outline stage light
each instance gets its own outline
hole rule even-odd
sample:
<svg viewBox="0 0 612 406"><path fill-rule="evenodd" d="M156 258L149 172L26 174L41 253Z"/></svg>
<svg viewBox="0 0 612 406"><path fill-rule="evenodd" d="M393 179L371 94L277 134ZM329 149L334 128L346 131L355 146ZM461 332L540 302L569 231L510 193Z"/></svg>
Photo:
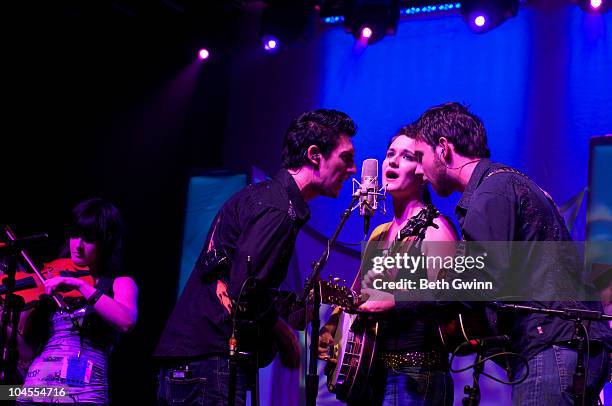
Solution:
<svg viewBox="0 0 612 406"><path fill-rule="evenodd" d="M439 4L420 6L412 5L411 7L403 8L401 9L400 14L410 16L408 15L413 15L431 13L437 13L457 10L461 8L461 3L441 3Z"/></svg>
<svg viewBox="0 0 612 406"><path fill-rule="evenodd" d="M209 58L210 54L210 53L207 49L203 48L198 51L198 58L201 60L206 60Z"/></svg>
<svg viewBox="0 0 612 406"><path fill-rule="evenodd" d="M262 38L262 43L265 51L272 53L277 52L280 48L280 43L279 39L273 36L269 35L264 35Z"/></svg>
<svg viewBox="0 0 612 406"><path fill-rule="evenodd" d="M342 22L344 22L344 16L330 16L328 17L324 17L322 21L328 24L334 24Z"/></svg>
<svg viewBox="0 0 612 406"><path fill-rule="evenodd" d="M324 23L329 24L337 24L345 21L345 16L346 8L344 0L314 0L318 3L319 7L318 11L319 17Z"/></svg>
<svg viewBox="0 0 612 406"><path fill-rule="evenodd" d="M367 39L369 44L375 43L383 38L387 35L395 35L400 13L399 0L355 0L346 3L345 13L344 17L345 23L345 29L352 34L358 40ZM322 6L322 12L324 11Z"/></svg>
<svg viewBox="0 0 612 406"><path fill-rule="evenodd" d="M611 0L578 0L578 4L584 11L595 14L603 13L607 11L610 7Z"/></svg>
<svg viewBox="0 0 612 406"><path fill-rule="evenodd" d="M260 36L264 50L271 53L277 52L290 46L292 42L304 37L305 30L310 17L314 13L314 9L309 1L303 0L294 0L290 1L276 0L268 0L267 5L263 8L260 23Z"/></svg>
<svg viewBox="0 0 612 406"><path fill-rule="evenodd" d="M479 33L486 32L498 26L508 19L517 15L519 4L519 0L499 0L495 1L485 0L464 0L461 5L461 13L464 19L468 24L472 31Z"/></svg>
<svg viewBox="0 0 612 406"><path fill-rule="evenodd" d="M273 40L268 40L266 43L265 47L267 50L271 50L276 48L277 46L277 41Z"/></svg>

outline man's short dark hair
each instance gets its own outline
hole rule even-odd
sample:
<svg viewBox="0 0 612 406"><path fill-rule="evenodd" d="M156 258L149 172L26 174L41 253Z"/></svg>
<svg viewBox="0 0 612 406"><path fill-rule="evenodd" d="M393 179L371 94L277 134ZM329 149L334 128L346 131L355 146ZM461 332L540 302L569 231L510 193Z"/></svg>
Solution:
<svg viewBox="0 0 612 406"><path fill-rule="evenodd" d="M447 138L454 146L457 153L466 157L485 158L490 157L490 151L487 144L487 137L485 128L481 119L468 111L467 107L459 103L454 102L450 102L432 107L425 111L417 121L418 130L417 139L428 144L434 148L438 144L441 137Z"/></svg>
<svg viewBox="0 0 612 406"><path fill-rule="evenodd" d="M308 162L307 153L308 147L315 144L320 150L323 157L328 158L330 153L337 147L341 133L350 137L355 136L356 130L356 126L352 119L346 114L337 110L325 109L317 109L319 110L310 111L303 113L292 121L285 134L282 151L282 157L283 167L290 169L296 169L301 167Z"/></svg>

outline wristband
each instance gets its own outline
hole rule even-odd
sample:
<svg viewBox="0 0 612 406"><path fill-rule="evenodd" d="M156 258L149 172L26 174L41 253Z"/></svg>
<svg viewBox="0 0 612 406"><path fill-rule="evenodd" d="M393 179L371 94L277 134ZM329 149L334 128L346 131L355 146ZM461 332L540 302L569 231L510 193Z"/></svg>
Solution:
<svg viewBox="0 0 612 406"><path fill-rule="evenodd" d="M91 307L93 307L103 294L103 293L100 289L96 289L96 290L90 297L87 301L87 305Z"/></svg>

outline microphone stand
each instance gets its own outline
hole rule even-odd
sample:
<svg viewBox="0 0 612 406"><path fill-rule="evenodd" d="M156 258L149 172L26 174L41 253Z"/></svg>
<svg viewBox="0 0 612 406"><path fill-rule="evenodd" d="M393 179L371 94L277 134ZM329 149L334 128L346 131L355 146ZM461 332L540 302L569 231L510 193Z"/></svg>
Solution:
<svg viewBox="0 0 612 406"><path fill-rule="evenodd" d="M232 331L229 343L229 372L228 395L228 406L234 406L236 402L237 379L238 367L241 361L248 361L241 364L250 372L254 373L253 380L247 384L246 389L251 391L251 406L260 406L259 389L259 350L262 340L259 321L248 321L254 323L256 332L255 341L255 349L250 353L240 351L239 341L236 339L237 327L237 313L241 304L242 295L247 282L251 279L253 284L252 289L256 289L256 281L254 277L253 266L253 262L251 256L247 256L247 273L248 277L240 292L233 310L232 319ZM254 311L258 318L260 314L259 302L256 302Z"/></svg>
<svg viewBox="0 0 612 406"><path fill-rule="evenodd" d="M306 406L316 406L316 400L318 393L318 376L317 372L318 350L318 339L321 321L319 311L320 313L321 298L318 289L314 289L315 285L320 280L320 272L327 262L331 249L344 225L350 216L354 206L361 196L361 192L353 194L351 202L348 208L342 213L341 220L332 236L329 240L325 249L319 260L312 263L312 271L305 284L301 299L302 303L307 303L308 297L311 291L313 291L312 305L313 305L311 325L310 360L305 384L306 398Z"/></svg>
<svg viewBox="0 0 612 406"><path fill-rule="evenodd" d="M8 260L6 276L3 282L6 287L6 291L4 303L0 320L0 383L5 384L17 384L17 364L19 356L17 346L17 336L20 317L21 312L25 304L23 297L14 294L15 288L15 278L17 266L16 251L21 248L11 248L3 247L3 250L8 252L7 259ZM9 337L8 328L10 324L11 330Z"/></svg>
<svg viewBox="0 0 612 406"><path fill-rule="evenodd" d="M14 294L16 290L17 255L28 246L37 244L49 237L46 233L38 234L18 239L11 234L7 225L3 228L6 230L10 240L6 242L0 241L0 253L6 253L7 263L6 277L3 278L6 289L5 297L2 312L0 319L0 383L5 384L13 384L17 383L17 366L19 355L17 345L17 337L21 311L23 310L25 303L24 298ZM10 324L11 332L9 337L8 328Z"/></svg>
<svg viewBox="0 0 612 406"><path fill-rule="evenodd" d="M464 392L467 396L462 399L462 406L478 406L480 402L481 396L479 385L479 378L484 369L483 354L484 349L478 349L473 369L473 386L466 385L464 388Z"/></svg>
<svg viewBox="0 0 612 406"><path fill-rule="evenodd" d="M471 367L473 371L473 386L465 385L464 388L464 392L467 396L462 399L462 406L478 406L480 402L481 398L479 383L479 378L481 374L484 374L485 362L493 357L485 357L487 351L497 345L503 344L504 345L510 340L509 336L505 335L503 336L496 336L483 338L474 340L470 340L462 344L454 351L451 359L451 363L460 348L468 344L476 349L476 357L474 363ZM461 370L453 371L451 367L451 372L459 372L471 368L469 367Z"/></svg>
<svg viewBox="0 0 612 406"><path fill-rule="evenodd" d="M582 322L586 320L593 321L612 320L612 315L606 315L599 311L570 308L566 308L561 310L536 307L523 305L505 304L497 305L498 310L505 311L518 312L537 313L557 316L566 320L570 320L574 322L576 338L572 340L576 344L577 359L575 371L572 384L572 392L574 399L574 404L579 405L586 405L586 399L585 386L586 388L585 375L584 354L586 337L585 334L586 329Z"/></svg>

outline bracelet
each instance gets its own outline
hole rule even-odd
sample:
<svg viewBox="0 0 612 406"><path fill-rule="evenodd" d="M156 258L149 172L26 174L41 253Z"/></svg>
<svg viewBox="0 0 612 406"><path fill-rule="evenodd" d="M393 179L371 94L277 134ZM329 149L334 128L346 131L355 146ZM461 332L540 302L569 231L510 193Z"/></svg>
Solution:
<svg viewBox="0 0 612 406"><path fill-rule="evenodd" d="M93 307L103 294L103 293L100 289L96 289L96 290L90 297L87 301L87 305L91 307Z"/></svg>

